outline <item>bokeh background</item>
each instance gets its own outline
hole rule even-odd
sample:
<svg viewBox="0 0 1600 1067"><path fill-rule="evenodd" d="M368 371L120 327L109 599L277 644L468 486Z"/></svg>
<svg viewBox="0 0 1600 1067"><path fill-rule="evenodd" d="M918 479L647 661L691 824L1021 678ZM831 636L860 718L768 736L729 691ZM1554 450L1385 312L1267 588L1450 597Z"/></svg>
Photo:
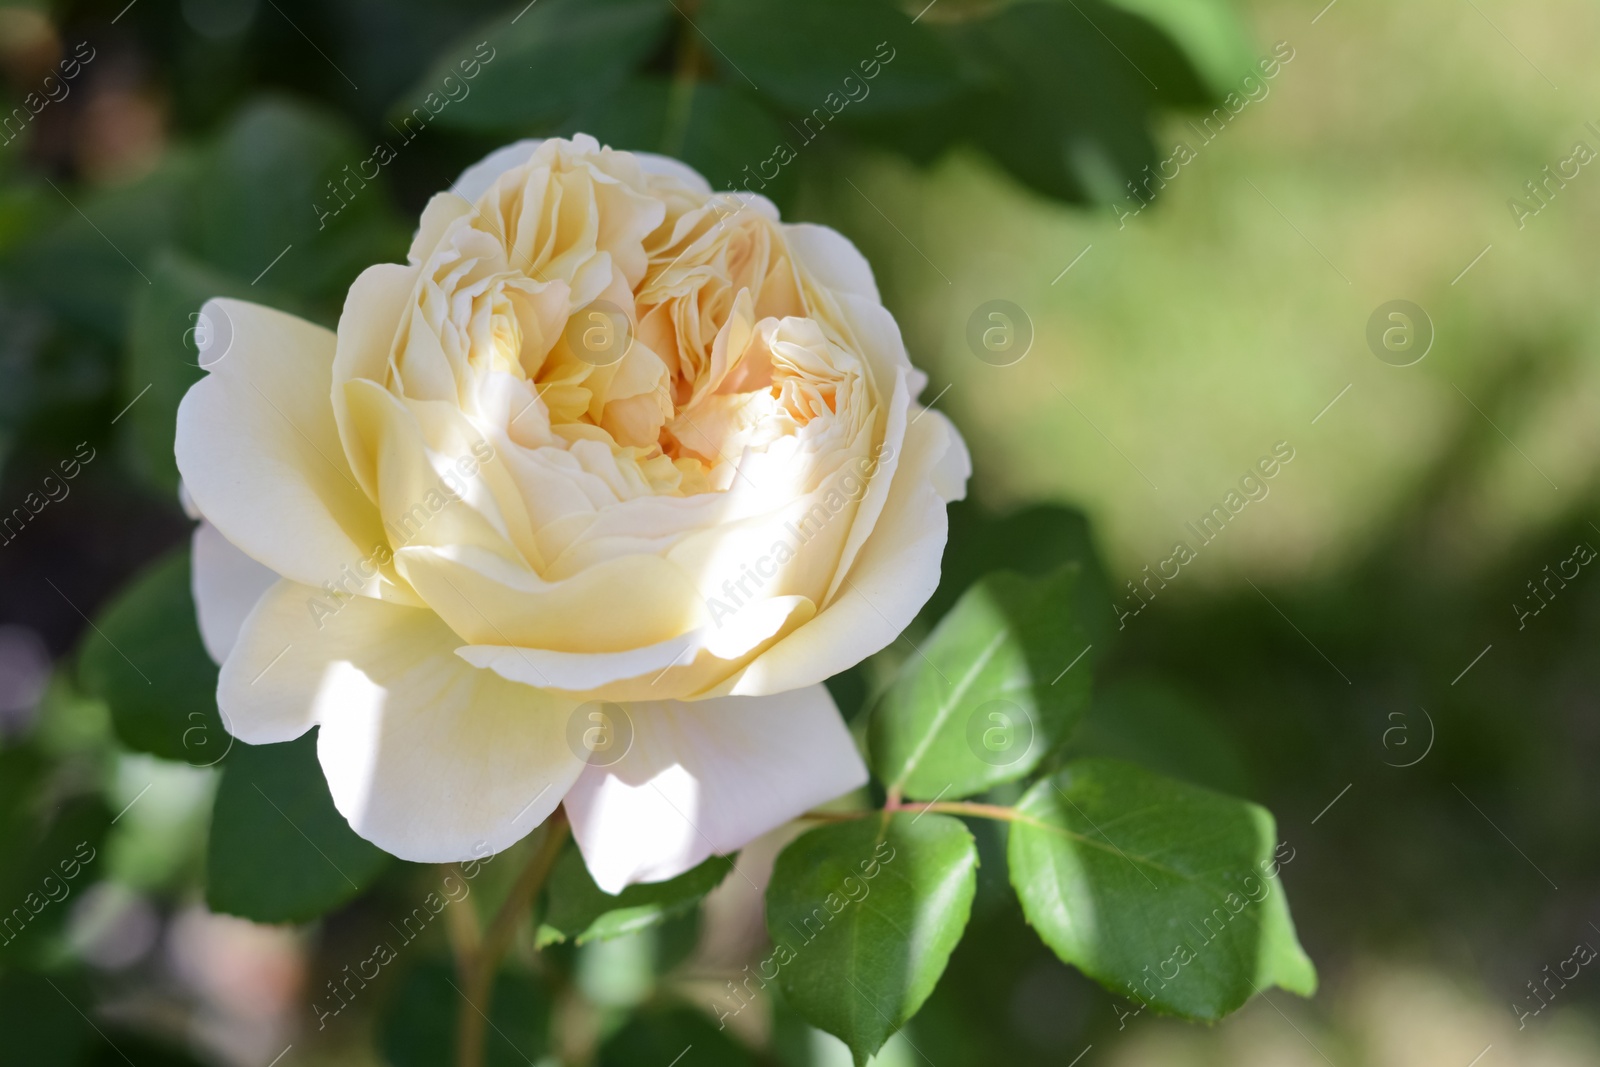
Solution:
<svg viewBox="0 0 1600 1067"><path fill-rule="evenodd" d="M1576 148L1600 149L1600 10L1577 0L1378 0L939 3L906 8L933 35L983 34L1012 81L963 62L966 96L912 50L887 66L874 110L846 111L769 188L789 216L834 224L866 251L934 396L967 435L978 469L946 565L959 574L1080 555L1099 570L1095 709L1075 748L1123 755L1266 804L1297 856L1283 874L1301 936L1323 979L1310 1002L1275 990L1209 1030L1138 1014L1055 960L1027 928L990 862L969 934L928 1006L879 1064L1528 1066L1600 1063L1600 978L1570 963L1578 943L1600 944L1600 859L1594 815L1600 748L1600 578L1574 562L1600 543L1600 314L1600 174ZM389 974L351 1013L318 1030L316 993L427 871L395 864L370 895L312 925L265 926L205 908L207 829L217 776L208 751L151 756L107 710L92 621L188 539L170 456L172 410L193 373L192 312L214 293L242 295L333 323L347 282L367 263L400 257L420 205L487 150L519 134L591 130L618 146L677 150L722 183L768 154L779 123L864 39L848 6L818 4L841 32L778 52L721 52L715 27L783 18L772 4L675 5L673 47L633 44L643 3L219 0L0 6L0 67L8 111L90 50L66 93L0 136L0 512L26 505L28 520L0 535L0 905L27 892L37 851L94 832L98 859L50 914L52 940L24 965L0 947L0 1063L356 1064L426 1062L426 975ZM694 915L635 938L550 953L568 986L555 1010L603 1062L667 1064L647 1039L606 1044L614 1018L704 1002L752 956L751 902L730 889ZM499 48L464 100L451 103L328 223L329 180L365 158L456 51L482 39ZM1295 458L1144 607L1129 587L1281 441ZM848 1055L772 1004L717 1061L833 1065ZM1368 320L1395 299L1423 309L1433 343L1408 367L1374 354ZM972 315L994 299L1013 303L1032 346L1007 367L979 357L968 339ZM1293 55L1209 141L1195 127L1259 57ZM1123 184L1182 143L1195 151L1147 207ZM527 37L511 17L613 43L613 59Z"/></svg>

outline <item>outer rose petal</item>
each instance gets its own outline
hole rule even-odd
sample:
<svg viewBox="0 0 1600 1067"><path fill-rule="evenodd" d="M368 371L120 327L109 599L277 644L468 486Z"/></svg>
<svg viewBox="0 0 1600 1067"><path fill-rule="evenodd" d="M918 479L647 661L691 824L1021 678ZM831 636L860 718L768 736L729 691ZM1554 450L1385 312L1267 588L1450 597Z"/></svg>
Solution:
<svg viewBox="0 0 1600 1067"><path fill-rule="evenodd" d="M202 642L213 660L221 664L230 652L245 619L264 593L279 579L277 574L254 560L227 541L211 522L202 521L193 533L191 584Z"/></svg>
<svg viewBox="0 0 1600 1067"><path fill-rule="evenodd" d="M320 722L319 757L336 806L358 834L394 855L417 862L443 862L473 858L510 846L549 816L585 765L565 742L565 727L577 701L508 681L465 663L453 652L460 642L432 612L357 596L315 621L307 605L315 600L329 603L321 591L285 581L272 588L250 615L219 679L218 702L230 731L248 743L284 742Z"/></svg>
<svg viewBox="0 0 1600 1067"><path fill-rule="evenodd" d="M533 138L520 141L496 150L465 170L448 191L474 203L486 192L502 174L528 161L545 139ZM680 161L667 157L645 152L629 152L646 173L676 177L697 190L709 194L711 190L709 184L698 172ZM572 138L575 144L589 143L598 151L598 141L580 133Z"/></svg>
<svg viewBox="0 0 1600 1067"><path fill-rule="evenodd" d="M360 378L384 382L396 336L421 272L420 267L380 264L366 268L349 288L341 314L331 375L331 402L346 457L360 454L359 442L351 429L345 382ZM371 471L352 463L352 474L371 498L377 499L376 484Z"/></svg>
<svg viewBox="0 0 1600 1067"><path fill-rule="evenodd" d="M911 622L937 586L948 529L947 502L963 497L971 463L962 439L941 413L927 408L914 417L906 432L904 452L882 514L846 577L839 597L818 615L757 658L722 691L737 695L771 694L815 684L850 667L891 643Z"/></svg>
<svg viewBox="0 0 1600 1067"><path fill-rule="evenodd" d="M887 415L881 443L894 451L884 457L863 496L824 602L834 602L860 551L875 528L897 476L908 421L915 416L914 398L926 384L926 377L910 363L898 326L891 314L882 306L869 263L848 239L830 228L808 224L785 225L784 234L809 279L824 290L817 313L847 337L851 345L864 356L872 373Z"/></svg>
<svg viewBox="0 0 1600 1067"><path fill-rule="evenodd" d="M783 228L791 247L819 283L839 292L861 296L876 304L882 303L870 265L850 240L832 228L814 224L787 224Z"/></svg>
<svg viewBox="0 0 1600 1067"><path fill-rule="evenodd" d="M518 141L495 150L462 172L449 191L470 202L475 202L491 188L500 175L526 162L543 142L543 138L532 138Z"/></svg>
<svg viewBox="0 0 1600 1067"><path fill-rule="evenodd" d="M575 840L598 887L614 895L630 883L664 881L688 870L714 854L727 854L818 804L864 785L868 773L825 687L817 685L757 700L735 697L693 702L665 702L628 705L634 735L630 751L613 767L588 767L566 797Z"/></svg>
<svg viewBox="0 0 1600 1067"><path fill-rule="evenodd" d="M178 411L175 455L186 489L201 513L235 546L281 575L315 586L340 579L342 566L356 564L385 540L378 513L355 482L340 442L329 397L336 336L327 330L281 312L236 300L211 300L201 313L219 326L201 359L210 372L186 392ZM230 329L232 341L226 352L216 353L217 337Z"/></svg>

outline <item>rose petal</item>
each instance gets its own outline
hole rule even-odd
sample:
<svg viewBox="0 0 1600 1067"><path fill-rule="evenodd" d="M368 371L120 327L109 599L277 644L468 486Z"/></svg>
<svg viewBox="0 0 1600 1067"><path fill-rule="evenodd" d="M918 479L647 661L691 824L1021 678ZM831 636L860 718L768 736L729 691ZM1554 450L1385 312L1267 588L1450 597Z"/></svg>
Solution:
<svg viewBox="0 0 1600 1067"><path fill-rule="evenodd" d="M191 584L202 643L213 660L221 664L232 649L244 621L261 597L278 579L278 575L254 560L234 546L209 522L202 521L192 535Z"/></svg>
<svg viewBox="0 0 1600 1067"><path fill-rule="evenodd" d="M495 456L475 426L451 403L401 400L369 379L348 382L341 390L351 461L372 482L391 547L421 544L455 548L472 545L509 558L517 555L506 522L517 523L520 546L530 545L523 511L516 507L503 509L497 506L495 488L506 499L521 505L510 477L491 461Z"/></svg>
<svg viewBox="0 0 1600 1067"><path fill-rule="evenodd" d="M387 380L389 362L401 321L405 318L421 272L419 267L380 263L364 270L348 290L338 326L330 393L339 433L347 456L360 455L360 443L351 423L344 384L359 378L381 383ZM376 498L376 481L368 464L352 463L352 472L369 497Z"/></svg>
<svg viewBox="0 0 1600 1067"><path fill-rule="evenodd" d="M578 701L506 681L492 672L475 669L454 654L459 642L433 613L355 596L314 617L308 605L329 600L317 590L281 581L265 596L250 617L222 671L218 695L225 722L236 736L252 744L288 740L320 722L319 756L336 806L358 834L396 856L418 862L445 862L473 858L504 849L528 833L551 813L585 765L565 741L567 722Z"/></svg>
<svg viewBox="0 0 1600 1067"><path fill-rule="evenodd" d="M651 695L651 687L674 668L691 666L703 651L721 660L734 661L774 636L795 618L802 623L813 615L813 603L804 597L784 596L753 602L746 610L735 612L724 627L705 627L657 644L619 652L575 653L501 645L467 645L456 652L472 665L492 670L510 680L614 699L642 699ZM634 680L640 684L624 687L615 684Z"/></svg>
<svg viewBox="0 0 1600 1067"><path fill-rule="evenodd" d="M341 568L365 558L384 539L378 512L357 484L345 458L329 398L336 337L331 332L287 314L236 300L211 300L200 312L214 326L200 360L210 372L186 392L178 412L175 454L185 487L202 514L235 546L281 575L315 586L341 579ZM231 335L231 345L219 352L218 341ZM367 589L375 595L379 581L373 578Z"/></svg>
<svg viewBox="0 0 1600 1067"><path fill-rule="evenodd" d="M328 620L348 608L346 619L362 617L351 605L366 599L353 597L332 600L321 590L287 580L278 580L261 597L245 619L220 670L217 691L218 706L225 726L232 735L249 744L281 743L299 737L318 722L320 711L334 708L334 694L322 695L322 676L330 655L339 653L337 646L324 641L321 629L329 629ZM328 639L351 639L344 627L333 627Z"/></svg>
<svg viewBox="0 0 1600 1067"><path fill-rule="evenodd" d="M439 547L410 545L395 552L396 563L409 582L464 640L462 644L507 645L571 652L620 652L668 641L697 627L707 612L690 577L668 561L646 554L621 556L556 581L548 581L523 564L470 547Z"/></svg>
<svg viewBox="0 0 1600 1067"><path fill-rule="evenodd" d="M502 174L527 162L545 139L533 138L522 140L496 150L466 169L448 191L475 203ZM678 160L647 152L629 152L645 173L674 177L704 195L711 192L711 186L697 171ZM599 150L598 142L586 135L580 134L571 139L575 147L581 149L586 145L591 152Z"/></svg>
<svg viewBox="0 0 1600 1067"><path fill-rule="evenodd" d="M486 193L500 176L510 170L527 162L545 139L533 138L518 141L495 150L476 163L465 169L448 191L470 202L474 203Z"/></svg>
<svg viewBox="0 0 1600 1067"><path fill-rule="evenodd" d="M926 416L934 419L943 426L950 441L948 449L933 466L930 476L930 482L935 492L946 502L965 499L967 484L973 472L971 458L963 439L942 413L916 405L912 419Z"/></svg>
<svg viewBox="0 0 1600 1067"><path fill-rule="evenodd" d="M474 212L473 203L452 192L447 191L435 194L426 205L407 255L408 263L416 267L425 263L455 220Z"/></svg>
<svg viewBox="0 0 1600 1067"><path fill-rule="evenodd" d="M861 296L875 303L881 302L870 264L849 239L829 227L812 224L787 224L783 228L791 248L819 283L839 292Z"/></svg>
<svg viewBox="0 0 1600 1067"><path fill-rule="evenodd" d="M760 699L726 698L695 702L642 703L626 705L633 732L631 749L611 767L588 766L566 798L575 838L596 885L613 894L631 883L663 881L685 872L712 855L726 855L816 805L864 785L868 773L826 689L819 685Z"/></svg>
<svg viewBox="0 0 1600 1067"><path fill-rule="evenodd" d="M842 586L840 596L810 621L761 655L719 691L734 694L762 695L812 685L847 669L888 645L908 626L936 588L948 529L946 503L963 495L971 464L963 441L941 413L927 409L907 427L903 455L884 509Z"/></svg>

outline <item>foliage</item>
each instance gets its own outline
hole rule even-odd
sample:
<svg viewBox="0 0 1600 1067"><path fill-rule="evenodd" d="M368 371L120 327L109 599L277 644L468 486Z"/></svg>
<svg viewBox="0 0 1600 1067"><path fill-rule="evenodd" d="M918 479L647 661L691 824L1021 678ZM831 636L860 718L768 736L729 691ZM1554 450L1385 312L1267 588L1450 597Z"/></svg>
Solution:
<svg viewBox="0 0 1600 1067"><path fill-rule="evenodd" d="M209 836L206 889L208 905L216 911L268 923L305 921L323 914L360 893L379 874L389 857L354 833L335 809L316 757L314 734L295 741L276 745L240 745L227 764L216 797Z"/></svg>
<svg viewBox="0 0 1600 1067"><path fill-rule="evenodd" d="M79 674L85 692L108 702L119 741L128 748L172 760L208 765L222 759L231 746L215 703L218 670L203 648L192 608L189 552L180 550L153 564L100 613L96 628L86 632L79 656Z"/></svg>
<svg viewBox="0 0 1600 1067"><path fill-rule="evenodd" d="M779 856L767 902L768 930L777 949L773 957L785 999L815 1025L844 1039L862 1064L916 1013L934 988L966 926L973 897L978 859L972 835L956 818L926 813L897 813L814 829L796 840Z"/></svg>
<svg viewBox="0 0 1600 1067"><path fill-rule="evenodd" d="M576 849L565 852L552 873L546 893L548 905L541 919L539 938L541 945L571 940L578 944L593 940L607 940L632 934L662 923L692 907L724 880L734 863L727 857L713 857L690 871L664 882L632 885L613 897L596 887Z"/></svg>

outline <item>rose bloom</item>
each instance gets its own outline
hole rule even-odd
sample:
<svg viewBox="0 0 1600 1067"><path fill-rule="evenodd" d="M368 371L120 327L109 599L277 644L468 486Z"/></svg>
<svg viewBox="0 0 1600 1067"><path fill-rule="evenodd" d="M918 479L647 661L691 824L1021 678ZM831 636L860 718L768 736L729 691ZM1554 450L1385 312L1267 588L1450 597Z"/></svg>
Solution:
<svg viewBox="0 0 1600 1067"><path fill-rule="evenodd" d="M202 378L186 393L177 416L176 456L189 502L204 521L195 533L193 583L202 635L221 668L217 702L229 730L246 743L286 742L318 725L318 755L336 806L360 836L409 861L451 862L507 848L563 804L593 879L607 891L675 876L866 782L866 770L823 682L895 640L935 589L947 530L945 503L962 495L971 466L963 443L944 416L915 402L927 379L913 368L864 258L836 231L783 223L764 197L714 192L698 174L671 159L609 150L584 137L517 143L491 154L427 204L406 263L370 266L351 286L335 333L258 304L214 299L203 309Z"/></svg>

